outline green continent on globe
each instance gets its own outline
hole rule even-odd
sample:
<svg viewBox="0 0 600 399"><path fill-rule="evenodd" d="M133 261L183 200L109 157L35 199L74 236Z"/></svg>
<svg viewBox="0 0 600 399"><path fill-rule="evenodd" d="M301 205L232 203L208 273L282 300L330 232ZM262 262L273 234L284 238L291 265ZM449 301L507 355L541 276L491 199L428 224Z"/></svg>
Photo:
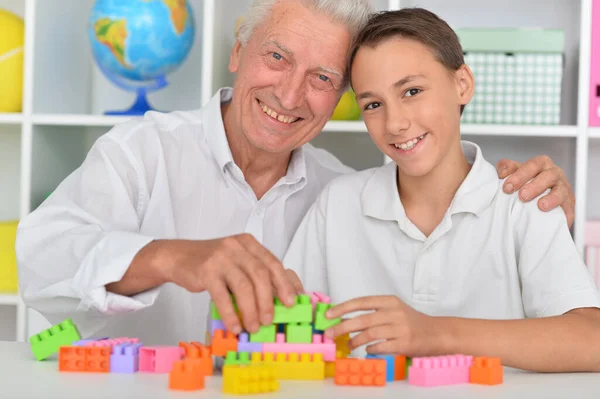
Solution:
<svg viewBox="0 0 600 399"><path fill-rule="evenodd" d="M109 18L101 18L96 21L94 27L97 40L108 47L113 55L114 55L120 64L127 68L132 68L127 63L125 59L125 41L128 35L126 24L126 20L112 20Z"/></svg>
<svg viewBox="0 0 600 399"><path fill-rule="evenodd" d="M181 35L184 31L186 27L186 23L188 16L186 5L186 0L163 0L164 4L169 8L171 14L170 17L177 34Z"/></svg>

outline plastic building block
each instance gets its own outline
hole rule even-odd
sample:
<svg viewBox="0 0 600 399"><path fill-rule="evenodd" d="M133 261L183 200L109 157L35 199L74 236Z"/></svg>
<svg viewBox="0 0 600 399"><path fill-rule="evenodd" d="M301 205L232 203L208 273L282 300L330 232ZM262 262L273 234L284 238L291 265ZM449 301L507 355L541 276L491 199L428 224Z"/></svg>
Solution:
<svg viewBox="0 0 600 399"><path fill-rule="evenodd" d="M78 330L70 318L49 328L36 335L31 336L29 339L31 345L31 349L35 357L38 361L43 360L52 355L58 352L61 346L68 346L77 341L81 340L81 336Z"/></svg>
<svg viewBox="0 0 600 399"><path fill-rule="evenodd" d="M211 336L214 335L215 330L221 330L226 331L225 325L224 324L222 320L211 320L210 333Z"/></svg>
<svg viewBox="0 0 600 399"><path fill-rule="evenodd" d="M307 344L312 342L312 325L308 323L302 323L298 324L286 324L286 342L289 343L307 343Z"/></svg>
<svg viewBox="0 0 600 399"><path fill-rule="evenodd" d="M331 303L331 298L323 293L317 292L307 292L306 294L310 296L311 300L311 304L314 310L318 302L329 304Z"/></svg>
<svg viewBox="0 0 600 399"><path fill-rule="evenodd" d="M250 353L246 352L243 352L239 353L231 351L226 354L225 363L225 365L249 365L250 363Z"/></svg>
<svg viewBox="0 0 600 399"><path fill-rule="evenodd" d="M339 358L344 358L349 356L351 352L349 348L348 344L350 340L350 335L348 334L344 334L346 335L336 337L335 339L336 347L336 357Z"/></svg>
<svg viewBox="0 0 600 399"><path fill-rule="evenodd" d="M325 378L331 378L335 377L335 362L325 362Z"/></svg>
<svg viewBox="0 0 600 399"><path fill-rule="evenodd" d="M211 318L213 321L216 320L222 320L220 315L218 311L214 302L212 300L210 304L211 312Z"/></svg>
<svg viewBox="0 0 600 399"><path fill-rule="evenodd" d="M406 365L405 374L408 379L409 369L412 364L412 358L407 356L406 359Z"/></svg>
<svg viewBox="0 0 600 399"><path fill-rule="evenodd" d="M249 337L247 333L241 333L238 337L238 343L237 352L247 352L251 353L256 352L262 352L263 347L263 343L253 343L249 342Z"/></svg>
<svg viewBox="0 0 600 399"><path fill-rule="evenodd" d="M271 343L275 342L276 332L276 325L272 325L260 326L259 331L255 333L250 333L250 343L264 343L268 342Z"/></svg>
<svg viewBox="0 0 600 399"><path fill-rule="evenodd" d="M205 376L202 372L200 364L190 359L175 361L169 376L169 389L173 390L194 391L203 389L205 385Z"/></svg>
<svg viewBox="0 0 600 399"><path fill-rule="evenodd" d="M200 371L204 376L213 376L213 361L210 348L198 342L186 343L188 342L179 342L179 346L184 349L184 353L185 359L192 361L199 365Z"/></svg>
<svg viewBox="0 0 600 399"><path fill-rule="evenodd" d="M367 359L346 358L335 360L335 372L334 381L336 385L369 386L386 386L386 361L382 359Z"/></svg>
<svg viewBox="0 0 600 399"><path fill-rule="evenodd" d="M59 350L59 371L101 372L109 373L110 369L110 359L111 349L108 347L84 347L80 346L76 347L72 346L62 346Z"/></svg>
<svg viewBox="0 0 600 399"><path fill-rule="evenodd" d="M275 371L276 379L281 380L322 380L325 376L325 364L322 355L318 353L314 354L282 353L252 353L251 364L263 364L275 366Z"/></svg>
<svg viewBox="0 0 600 399"><path fill-rule="evenodd" d="M182 347L160 346L156 346L152 347L141 347L139 350L139 372L164 373L168 373L172 370L173 364L184 356L184 350Z"/></svg>
<svg viewBox="0 0 600 399"><path fill-rule="evenodd" d="M393 355L368 354L366 357L368 359L382 359L386 361L386 381L389 382L393 382L395 379L395 356Z"/></svg>
<svg viewBox="0 0 600 399"><path fill-rule="evenodd" d="M394 359L394 380L396 381L401 380L405 380L406 378L406 370L407 372L406 365L407 360L406 356L400 355L396 355Z"/></svg>
<svg viewBox="0 0 600 399"><path fill-rule="evenodd" d="M275 298L273 324L283 323L311 323L313 320L313 312L310 295L298 295L296 298L296 302L294 306L288 308L283 305L279 299Z"/></svg>
<svg viewBox="0 0 600 399"><path fill-rule="evenodd" d="M321 335L313 335L313 342L310 344L293 344L285 343L285 334L277 334L276 343L263 343L263 353L307 353L311 354L320 353L323 355L323 360L328 361L335 361L336 355L335 343L331 340Z"/></svg>
<svg viewBox="0 0 600 399"><path fill-rule="evenodd" d="M255 364L253 365L245 366L225 365L223 368L223 392L229 394L256 394L261 393L274 392L279 390L279 384L275 377L275 372L274 367L262 364Z"/></svg>
<svg viewBox="0 0 600 399"><path fill-rule="evenodd" d="M216 330L212 340L212 354L216 356L224 356L230 351L237 351L238 343L238 339L234 334L230 332L226 332L226 333L222 330Z"/></svg>
<svg viewBox="0 0 600 399"><path fill-rule="evenodd" d="M102 337L100 338L92 338L84 339L77 341L73 342L71 346L85 346L90 343L93 342L104 340L108 340L110 338L108 337Z"/></svg>
<svg viewBox="0 0 600 399"><path fill-rule="evenodd" d="M137 338L132 338L120 337L122 338L109 339L89 342L84 345L85 346L98 347L108 347L112 348L114 346L119 345L125 343L139 343L139 339Z"/></svg>
<svg viewBox="0 0 600 399"><path fill-rule="evenodd" d="M409 384L421 386L437 386L459 384L469 382L469 373L473 360L472 356L456 355L448 355L450 356L428 357L413 358L411 367L409 369L408 380Z"/></svg>
<svg viewBox="0 0 600 399"><path fill-rule="evenodd" d="M474 384L495 385L503 383L503 368L499 358L481 357L476 357L470 370L470 376L469 381Z"/></svg>
<svg viewBox="0 0 600 399"><path fill-rule="evenodd" d="M317 303L315 313L315 324L314 322L315 329L323 331L341 322L341 318L331 319L327 319L325 316L326 311L332 307L332 305L323 303Z"/></svg>
<svg viewBox="0 0 600 399"><path fill-rule="evenodd" d="M112 347L112 352L110 358L110 371L116 373L127 373L131 374L137 372L139 368L139 348L143 345L140 343L122 343Z"/></svg>

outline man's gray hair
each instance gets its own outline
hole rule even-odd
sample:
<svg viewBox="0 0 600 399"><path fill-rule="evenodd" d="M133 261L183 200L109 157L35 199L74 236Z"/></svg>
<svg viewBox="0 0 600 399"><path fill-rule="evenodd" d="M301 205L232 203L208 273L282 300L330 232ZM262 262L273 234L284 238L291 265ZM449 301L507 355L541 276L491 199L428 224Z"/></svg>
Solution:
<svg viewBox="0 0 600 399"><path fill-rule="evenodd" d="M347 26L353 41L362 28L365 26L374 10L369 0L295 0L300 2L308 8L322 12L331 18L335 22L343 24ZM247 44L255 28L265 20L270 15L272 7L279 1L293 1L291 0L253 0L253 1L244 20L239 27L238 37L242 45Z"/></svg>

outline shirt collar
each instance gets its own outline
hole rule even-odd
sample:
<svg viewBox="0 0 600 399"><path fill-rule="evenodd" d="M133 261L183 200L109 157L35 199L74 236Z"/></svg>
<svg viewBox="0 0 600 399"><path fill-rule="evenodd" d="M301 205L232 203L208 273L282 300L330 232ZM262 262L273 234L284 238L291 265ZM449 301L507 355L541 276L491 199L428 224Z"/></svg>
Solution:
<svg viewBox="0 0 600 399"><path fill-rule="evenodd" d="M481 150L476 144L466 141L461 141L462 150L472 167L467 176L458 189L450 206L449 213L454 214L463 212L472 213L478 216L491 204L497 192L500 181L494 167L484 159ZM361 204L363 214L377 219L403 222L406 218L406 214L398 194L396 177L397 165L392 162L374 171L375 172L367 182L361 194Z"/></svg>
<svg viewBox="0 0 600 399"><path fill-rule="evenodd" d="M225 87L218 90L202 111L202 120L205 136L209 147L222 173L225 173L225 169L229 163L234 164L234 162L225 131L221 108L222 104L231 101L233 94L233 89L230 87ZM304 149L301 147L292 152L286 176L283 181L286 184L294 184L306 179L307 174L306 169L306 162Z"/></svg>

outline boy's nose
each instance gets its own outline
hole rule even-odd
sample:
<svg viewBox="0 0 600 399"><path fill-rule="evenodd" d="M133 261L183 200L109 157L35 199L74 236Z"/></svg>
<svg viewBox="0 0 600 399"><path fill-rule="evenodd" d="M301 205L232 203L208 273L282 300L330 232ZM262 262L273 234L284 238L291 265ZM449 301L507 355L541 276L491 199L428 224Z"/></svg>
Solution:
<svg viewBox="0 0 600 399"><path fill-rule="evenodd" d="M392 109L387 116L386 126L388 134L396 134L400 133L409 129L411 124L410 119L406 112L398 107L399 108Z"/></svg>

